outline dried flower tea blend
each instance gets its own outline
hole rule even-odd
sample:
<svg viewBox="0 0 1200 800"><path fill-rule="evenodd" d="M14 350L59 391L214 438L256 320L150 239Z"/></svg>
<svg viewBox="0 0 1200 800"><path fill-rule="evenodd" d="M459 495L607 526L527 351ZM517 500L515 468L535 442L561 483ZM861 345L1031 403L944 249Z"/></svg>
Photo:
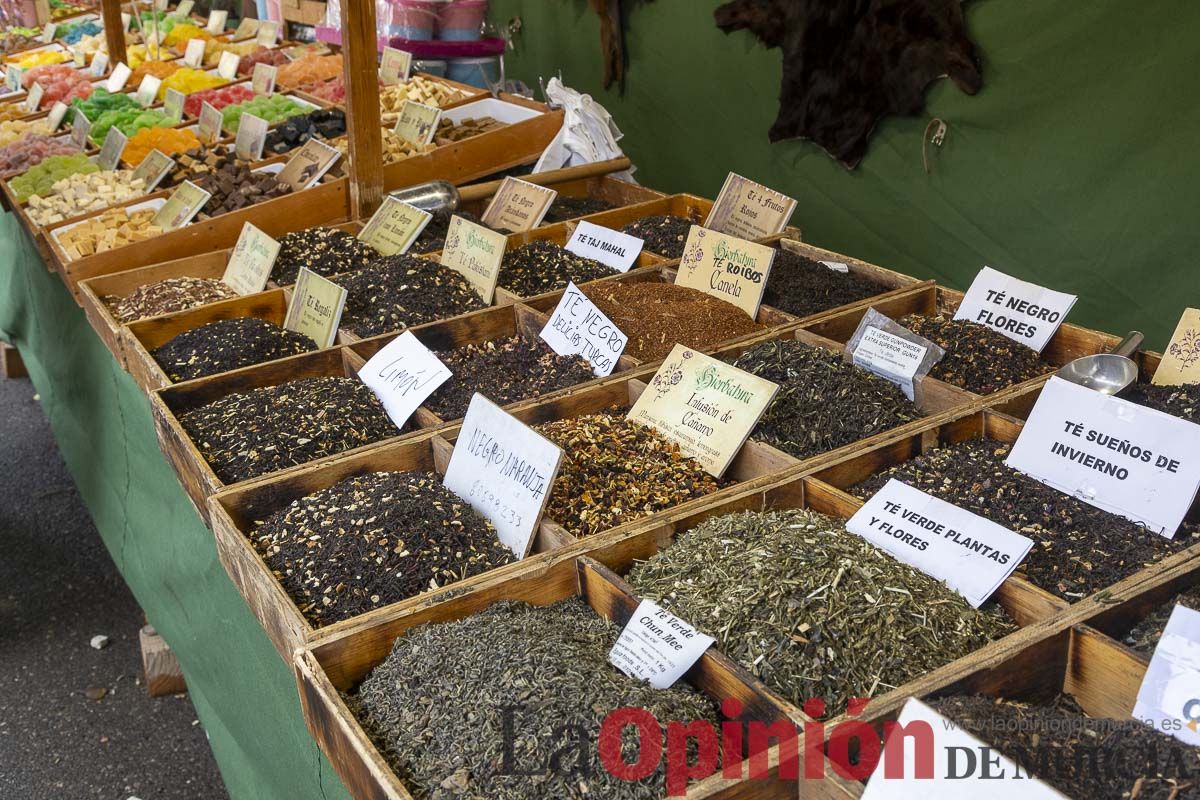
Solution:
<svg viewBox="0 0 1200 800"><path fill-rule="evenodd" d="M504 256L498 280L499 286L522 297L528 297L566 288L569 281L579 285L598 279L617 275L617 271L595 260L579 256L552 242L544 240L535 240L507 252Z"/></svg>
<svg viewBox="0 0 1200 800"><path fill-rule="evenodd" d="M1200 384L1190 384L1174 386L1161 386L1143 383L1138 383L1119 395L1124 399L1194 423L1200 423Z"/></svg>
<svg viewBox="0 0 1200 800"><path fill-rule="evenodd" d="M670 215L658 215L644 218L625 225L620 231L644 241L643 250L671 259L681 258L691 227L698 223L686 217Z"/></svg>
<svg viewBox="0 0 1200 800"><path fill-rule="evenodd" d="M167 279L139 287L125 297L105 296L104 301L116 318L123 324L150 317L182 311L199 306L237 297L237 293L233 288L219 280L185 277Z"/></svg>
<svg viewBox="0 0 1200 800"><path fill-rule="evenodd" d="M152 352L152 356L173 382L195 379L318 349L317 344L307 336L285 329L266 320L253 317L245 317L215 321L179 334Z"/></svg>
<svg viewBox="0 0 1200 800"><path fill-rule="evenodd" d="M357 272L337 277L335 282L347 289L347 298L340 326L362 337L387 333L481 309L487 306L461 274L430 259L405 254L378 258L368 267Z"/></svg>
<svg viewBox="0 0 1200 800"><path fill-rule="evenodd" d="M1054 371L1056 367L1043 359L1038 352L984 325L966 320L955 320L945 315L927 316L914 314L900 318L899 323L944 349L947 354L933 367L930 376L980 395L990 394Z"/></svg>
<svg viewBox="0 0 1200 800"><path fill-rule="evenodd" d="M379 253L370 246L349 233L334 228L318 227L285 234L279 238L280 250L271 272L271 280L280 285L295 284L301 266L324 277L361 270L379 257Z"/></svg>

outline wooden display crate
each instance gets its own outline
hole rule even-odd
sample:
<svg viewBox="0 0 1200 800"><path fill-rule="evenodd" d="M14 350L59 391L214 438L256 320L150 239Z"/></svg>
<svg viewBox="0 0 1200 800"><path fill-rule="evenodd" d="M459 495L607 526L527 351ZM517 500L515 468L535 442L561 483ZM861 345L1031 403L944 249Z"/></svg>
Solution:
<svg viewBox="0 0 1200 800"><path fill-rule="evenodd" d="M610 202L615 208L619 208L666 198L665 194L646 187L610 176L600 176L549 184L549 188L553 188L559 193L559 197L585 198ZM492 195L481 199L468 201L459 206L462 210L480 217L491 201ZM574 219L590 219L591 215L585 215Z"/></svg>
<svg viewBox="0 0 1200 800"><path fill-rule="evenodd" d="M353 797L359 800L411 800L412 796L347 707L340 693L353 690L390 652L395 640L418 625L459 620L502 600L513 600L544 606L574 596L582 597L596 612L619 628L625 625L637 607L637 599L626 594L603 566L586 558L576 559L568 552L552 560L534 575L512 575L483 583L443 602L391 617L374 625L362 625L324 638L296 654L295 665L302 707L309 729ZM716 702L732 697L741 701L746 709L744 718L769 724L788 721L785 715L744 670L712 648L685 674L684 680ZM782 800L795 797L796 784L780 779L775 764L778 752L772 752L770 774L752 782L724 780L718 775L690 787L687 798L711 800Z"/></svg>
<svg viewBox="0 0 1200 800"><path fill-rule="evenodd" d="M606 228L618 230L631 223L651 216L668 215L690 218L696 224L702 224L708 216L713 206L713 201L690 194L677 194L660 199L619 208L589 216L588 221Z"/></svg>

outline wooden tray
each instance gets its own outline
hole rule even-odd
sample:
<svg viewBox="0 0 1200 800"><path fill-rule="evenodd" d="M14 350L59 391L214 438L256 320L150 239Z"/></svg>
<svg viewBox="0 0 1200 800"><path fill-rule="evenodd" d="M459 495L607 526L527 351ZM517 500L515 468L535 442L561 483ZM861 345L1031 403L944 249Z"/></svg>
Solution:
<svg viewBox="0 0 1200 800"><path fill-rule="evenodd" d="M560 197L585 198L607 201L617 208L648 202L664 198L665 194L638 184L627 182L608 175L551 184L550 187L558 191ZM462 205L461 209L480 217L491 201L490 197L485 199L470 201ZM590 219L591 214L573 219Z"/></svg>

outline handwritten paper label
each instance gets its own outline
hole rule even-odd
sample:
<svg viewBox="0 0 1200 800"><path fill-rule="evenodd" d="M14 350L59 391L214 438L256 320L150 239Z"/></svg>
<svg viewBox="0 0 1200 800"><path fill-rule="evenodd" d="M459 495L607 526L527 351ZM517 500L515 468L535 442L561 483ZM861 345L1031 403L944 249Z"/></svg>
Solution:
<svg viewBox="0 0 1200 800"><path fill-rule="evenodd" d="M240 61L240 56L233 52L225 51L220 56L217 67L218 75L225 80L230 81L234 80L237 75L237 71Z"/></svg>
<svg viewBox="0 0 1200 800"><path fill-rule="evenodd" d="M612 373L629 340L573 282L569 282L563 296L540 334L541 338L560 356L580 355L590 363L596 376L603 377Z"/></svg>
<svg viewBox="0 0 1200 800"><path fill-rule="evenodd" d="M701 291L737 306L753 318L757 315L776 250L770 247L712 231L699 226L692 226L686 242L676 278L676 284Z"/></svg>
<svg viewBox="0 0 1200 800"><path fill-rule="evenodd" d="M41 36L41 41L44 43L49 43L53 41L58 27L57 23L49 22L43 28Z"/></svg>
<svg viewBox="0 0 1200 800"><path fill-rule="evenodd" d="M918 700L910 698L904 706L895 725L884 733L889 739L885 761L889 771L903 768L902 777L890 778L878 766L861 796L862 800L1009 800L1016 797L1026 800L1069 800L1064 796L1030 775L1028 770ZM889 740L907 731L910 735L923 729L931 730L932 754L931 764L920 743L921 737L918 732L911 743L899 742L899 748ZM894 763L892 752L900 753L902 763Z"/></svg>
<svg viewBox="0 0 1200 800"><path fill-rule="evenodd" d="M70 139L73 145L81 150L85 149L88 144L91 124L82 111L76 109L73 119Z"/></svg>
<svg viewBox="0 0 1200 800"><path fill-rule="evenodd" d="M453 216L448 229L445 246L441 254L440 263L462 274L486 303L492 302L507 243L506 236L458 216Z"/></svg>
<svg viewBox="0 0 1200 800"><path fill-rule="evenodd" d="M1176 605L1159 640L1140 688L1133 712L1133 716L1158 730L1194 747L1200 746L1200 612L1181 605Z"/></svg>
<svg viewBox="0 0 1200 800"><path fill-rule="evenodd" d="M308 336L322 348L333 346L344 308L347 293L344 288L305 267L301 267L292 294L283 328Z"/></svg>
<svg viewBox="0 0 1200 800"><path fill-rule="evenodd" d="M1189 308L1184 312L1155 372L1152 381L1153 385L1172 386L1196 383L1200 383L1200 310Z"/></svg>
<svg viewBox="0 0 1200 800"><path fill-rule="evenodd" d="M175 15L186 18L190 15L195 4L193 0L183 0L178 4Z"/></svg>
<svg viewBox="0 0 1200 800"><path fill-rule="evenodd" d="M182 119L186 97L183 93L176 89L168 88L165 93L163 105L164 113L177 124Z"/></svg>
<svg viewBox="0 0 1200 800"><path fill-rule="evenodd" d="M976 277L955 314L955 320L968 320L988 326L1010 338L1041 352L1063 322L1077 300L1076 296L1054 291L1007 275L985 266Z"/></svg>
<svg viewBox="0 0 1200 800"><path fill-rule="evenodd" d="M405 101L401 108L394 132L405 140L418 146L425 146L431 142L436 131L442 112L441 108L426 105L412 101Z"/></svg>
<svg viewBox="0 0 1200 800"><path fill-rule="evenodd" d="M700 659L715 640L653 602L642 599L608 655L608 660L623 673L636 679L648 681L655 689L669 689Z"/></svg>
<svg viewBox="0 0 1200 800"><path fill-rule="evenodd" d="M5 86L8 93L15 93L22 91L22 82L23 70L15 65L10 65L6 68L5 77Z"/></svg>
<svg viewBox="0 0 1200 800"><path fill-rule="evenodd" d="M402 428L419 406L440 386L452 376L452 371L409 331L405 331L378 351L358 373L360 380L374 392L397 427Z"/></svg>
<svg viewBox="0 0 1200 800"><path fill-rule="evenodd" d="M80 69L85 67L87 63L87 54L80 48L72 48L72 63L75 68Z"/></svg>
<svg viewBox="0 0 1200 800"><path fill-rule="evenodd" d="M411 53L391 47L385 47L383 51L379 73L384 85L391 86L409 79L412 61Z"/></svg>
<svg viewBox="0 0 1200 800"><path fill-rule="evenodd" d="M256 32L256 44L263 47L270 48L274 48L277 43L279 28L278 22L272 21L261 21Z"/></svg>
<svg viewBox="0 0 1200 800"><path fill-rule="evenodd" d="M166 231L176 230L187 225L211 198L211 193L204 190L189 181L185 181L179 185L152 219L152 224Z"/></svg>
<svg viewBox="0 0 1200 800"><path fill-rule="evenodd" d="M29 113L33 113L37 111L44 94L44 85L35 82L30 87L24 103L24 110Z"/></svg>
<svg viewBox="0 0 1200 800"><path fill-rule="evenodd" d="M51 132L58 130L64 119L69 108L65 103L59 101L54 103L49 112L47 119Z"/></svg>
<svg viewBox="0 0 1200 800"><path fill-rule="evenodd" d="M196 69L202 68L207 42L204 38L193 38L188 41L183 59L186 66Z"/></svg>
<svg viewBox="0 0 1200 800"><path fill-rule="evenodd" d="M287 162L277 176L278 181L290 185L297 191L308 188L316 184L325 173L334 165L341 155L337 149L314 138L308 140Z"/></svg>
<svg viewBox="0 0 1200 800"><path fill-rule="evenodd" d="M223 32L228 18L228 11L224 10L212 10L206 25L206 30L210 33L217 34Z"/></svg>
<svg viewBox="0 0 1200 800"><path fill-rule="evenodd" d="M564 248L579 256L592 259L620 272L626 272L635 264L644 244L642 240L624 233L581 220Z"/></svg>
<svg viewBox="0 0 1200 800"><path fill-rule="evenodd" d="M221 280L241 295L247 295L263 291L267 284L272 269L281 247L280 243L255 226L247 222L243 226Z"/></svg>
<svg viewBox="0 0 1200 800"><path fill-rule="evenodd" d="M274 91L276 82L278 67L263 63L259 63L254 66L252 74L252 89L255 94L264 95L271 95Z"/></svg>
<svg viewBox="0 0 1200 800"><path fill-rule="evenodd" d="M495 230L506 230L516 233L530 230L540 225L557 196L557 191L509 176L505 178L481 217L483 224Z"/></svg>
<svg viewBox="0 0 1200 800"><path fill-rule="evenodd" d="M850 352L853 364L898 385L909 400L914 400L916 376L929 351L928 345L916 342L871 325L866 325L857 344Z"/></svg>
<svg viewBox="0 0 1200 800"><path fill-rule="evenodd" d="M140 105L144 107L152 105L155 101L160 87L162 83L162 79L152 75L145 75L140 83L135 95L135 101Z"/></svg>
<svg viewBox="0 0 1200 800"><path fill-rule="evenodd" d="M198 124L198 137L202 143L210 144L216 142L220 136L223 122L223 116L220 110L206 101L202 103Z"/></svg>
<svg viewBox="0 0 1200 800"><path fill-rule="evenodd" d="M796 200L732 172L728 176L703 226L714 231L746 239L759 239L779 234L785 229L796 207Z"/></svg>
<svg viewBox="0 0 1200 800"><path fill-rule="evenodd" d="M1006 462L1010 466L1046 484L1104 510L1129 518L1170 539L1174 536L1200 486L1200 426L1118 398L1108 396L1053 377L1043 389Z"/></svg>
<svg viewBox="0 0 1200 800"><path fill-rule="evenodd" d="M128 137L114 125L107 132L96 161L101 170L114 170L117 165L128 141Z"/></svg>
<svg viewBox="0 0 1200 800"><path fill-rule="evenodd" d="M152 191L175 165L175 161L167 155L156 149L152 149L143 159L141 163L133 170L132 179L143 179L145 185L144 192L148 193Z"/></svg>
<svg viewBox="0 0 1200 800"><path fill-rule="evenodd" d="M90 70L90 75L97 78L103 76L108 66L109 61L107 53L102 52L98 52L93 55Z"/></svg>
<svg viewBox="0 0 1200 800"><path fill-rule="evenodd" d="M248 113L241 113L239 120L239 124L235 140L235 153L237 157L245 160L258 161L261 157L270 122L265 119Z"/></svg>
<svg viewBox="0 0 1200 800"><path fill-rule="evenodd" d="M462 498L496 527L498 539L520 559L527 555L551 491L562 457L562 450L477 392L471 400L442 483Z"/></svg>
<svg viewBox="0 0 1200 800"><path fill-rule="evenodd" d="M256 35L259 25L259 21L248 17L244 17L240 20L233 37L235 41L249 38Z"/></svg>
<svg viewBox="0 0 1200 800"><path fill-rule="evenodd" d="M106 90L111 93L121 92L133 71L125 63L117 63L105 84Z"/></svg>
<svg viewBox="0 0 1200 800"><path fill-rule="evenodd" d="M1032 540L977 515L927 494L895 479L890 479L846 524L846 528L902 561L945 583L965 598L974 607L979 609L1021 562L1033 545Z"/></svg>
<svg viewBox="0 0 1200 800"><path fill-rule="evenodd" d="M773 399L779 387L773 383L681 345L677 344L627 415L630 420L651 426L677 443L685 454L697 459L711 475L721 477Z"/></svg>
<svg viewBox="0 0 1200 800"><path fill-rule="evenodd" d="M389 196L385 197L381 205L358 235L358 239L370 245L382 255L387 256L406 253L433 217L429 213Z"/></svg>

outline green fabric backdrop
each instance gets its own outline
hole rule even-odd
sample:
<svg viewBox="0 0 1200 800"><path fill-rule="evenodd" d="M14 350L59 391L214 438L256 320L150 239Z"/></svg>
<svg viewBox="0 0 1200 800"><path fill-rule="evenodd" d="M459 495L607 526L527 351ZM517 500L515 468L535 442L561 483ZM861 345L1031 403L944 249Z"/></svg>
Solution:
<svg viewBox="0 0 1200 800"><path fill-rule="evenodd" d="M967 4L969 30L983 55L984 89L971 98L944 80L932 85L924 118L888 118L875 132L866 159L850 173L809 142L768 143L765 135L777 112L782 57L743 31L726 36L711 21L719 0L626 0L629 62L625 94L601 88L598 21L584 0L492 0L492 19L500 24L519 14L524 26L507 70L536 87L537 76L552 77L560 68L566 84L591 94L608 108L625 134L624 146L639 168L638 179L656 188L714 196L730 169L789 193L800 201L794 220L808 241L963 289L983 264L1081 296L1070 321L1117 333L1140 326L1156 349L1163 347L1186 304L1199 305L1194 266L1200 230L1196 222L1200 161L1190 154L1200 131L1194 35L1200 24L1200 4L1180 0L1066 2L1006 0L973 0ZM932 175L924 174L920 136L935 115L949 124L945 145L932 156Z"/></svg>

